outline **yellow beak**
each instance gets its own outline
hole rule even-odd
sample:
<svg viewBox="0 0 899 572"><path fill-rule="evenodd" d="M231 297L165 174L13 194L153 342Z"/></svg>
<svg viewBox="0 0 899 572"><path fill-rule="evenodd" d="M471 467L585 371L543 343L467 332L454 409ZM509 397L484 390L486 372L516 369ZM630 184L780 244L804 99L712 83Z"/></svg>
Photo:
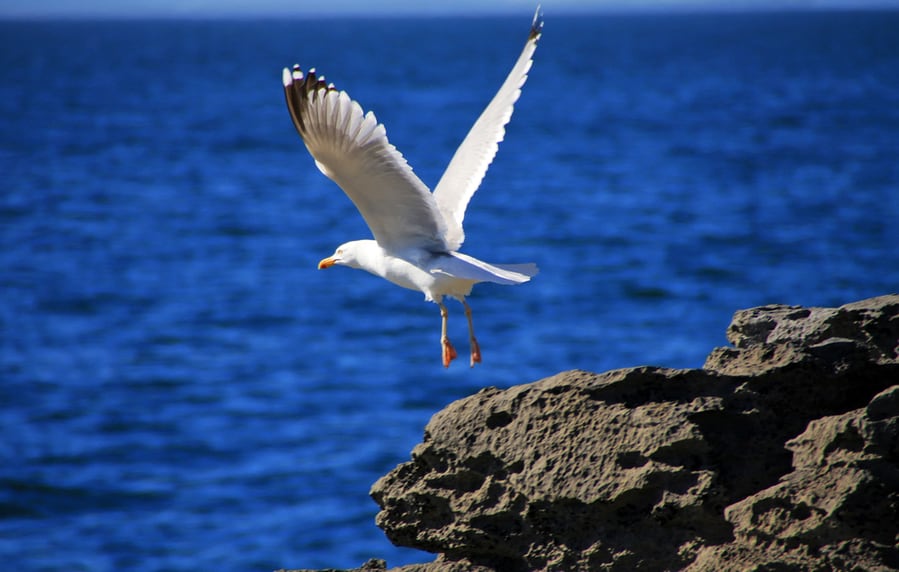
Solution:
<svg viewBox="0 0 899 572"><path fill-rule="evenodd" d="M318 263L318 270L326 269L336 264L336 259L333 257L329 257L322 260Z"/></svg>

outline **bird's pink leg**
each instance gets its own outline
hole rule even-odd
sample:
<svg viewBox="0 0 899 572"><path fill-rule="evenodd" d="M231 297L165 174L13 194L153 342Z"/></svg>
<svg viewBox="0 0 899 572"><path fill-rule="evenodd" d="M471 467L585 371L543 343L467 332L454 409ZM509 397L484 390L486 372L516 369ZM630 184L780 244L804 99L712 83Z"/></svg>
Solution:
<svg viewBox="0 0 899 572"><path fill-rule="evenodd" d="M451 344L447 335L447 326L448 312L446 307L442 302L438 302L442 321L441 339L443 364L445 368L449 367L451 361L457 357L457 352Z"/></svg>
<svg viewBox="0 0 899 572"><path fill-rule="evenodd" d="M481 354L479 346L474 334L471 309L465 300L462 297L460 300L464 306L469 328L470 344L471 357L470 358L470 367L474 367L475 363L481 363Z"/></svg>

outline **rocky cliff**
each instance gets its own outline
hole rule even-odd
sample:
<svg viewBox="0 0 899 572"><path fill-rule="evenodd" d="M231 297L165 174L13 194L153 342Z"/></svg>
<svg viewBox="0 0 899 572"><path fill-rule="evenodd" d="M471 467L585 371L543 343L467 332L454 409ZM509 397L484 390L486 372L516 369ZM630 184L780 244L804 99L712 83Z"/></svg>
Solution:
<svg viewBox="0 0 899 572"><path fill-rule="evenodd" d="M732 346L713 350L702 369L631 368L603 373L572 371L505 390L489 388L452 404L432 417L410 459L374 484L370 493L381 508L376 521L393 543L438 554L434 563L402 567L405 572L455 571L676 570L899 570L899 295L892 294L830 309L773 305L737 312L726 334ZM362 569L385 569L383 561L370 561Z"/></svg>

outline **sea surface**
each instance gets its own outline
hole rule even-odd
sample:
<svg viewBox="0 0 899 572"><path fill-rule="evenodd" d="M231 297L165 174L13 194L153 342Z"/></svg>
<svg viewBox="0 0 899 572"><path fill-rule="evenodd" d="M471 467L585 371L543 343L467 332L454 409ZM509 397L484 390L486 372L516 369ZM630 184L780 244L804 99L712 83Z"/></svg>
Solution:
<svg viewBox="0 0 899 572"><path fill-rule="evenodd" d="M509 71L527 36L531 17L444 19L1 22L0 35L0 563L16 571L266 571L283 567L351 567L378 556L392 565L428 561L432 554L392 546L374 522L377 507L367 494L375 480L408 458L432 413L486 386L509 387L575 368L597 371L640 365L699 368L712 347L726 345L725 329L737 309L772 303L832 306L899 289L899 12L559 17L547 9L544 36L500 151L467 214L465 252L496 263L537 262L542 273L520 287L479 285L470 298L484 363L469 370L466 324L460 305L450 300L450 334L461 356L447 371L440 365L439 310L420 295L349 268L318 271L315 264L346 240L370 237L349 199L317 170L291 124L283 99L280 69L295 63L315 67L375 114L424 182L434 186L455 148Z"/></svg>

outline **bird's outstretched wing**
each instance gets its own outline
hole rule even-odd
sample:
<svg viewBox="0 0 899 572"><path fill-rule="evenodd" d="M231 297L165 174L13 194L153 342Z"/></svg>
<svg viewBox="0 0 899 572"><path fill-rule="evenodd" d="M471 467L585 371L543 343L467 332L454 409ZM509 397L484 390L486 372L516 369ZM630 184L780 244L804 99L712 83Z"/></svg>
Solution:
<svg viewBox="0 0 899 572"><path fill-rule="evenodd" d="M388 140L384 126L378 123L372 112L364 113L360 105L351 99L346 92L336 90L332 84L326 84L323 76L317 77L313 68L305 75L297 65L291 70L285 68L282 76L287 104L293 123L322 173L337 183L359 210L377 242L386 250L399 251L409 248L421 248L434 251L448 250L445 241L445 222L429 189L414 173L402 155Z"/></svg>
<svg viewBox="0 0 899 572"><path fill-rule="evenodd" d="M464 241L463 221L467 205L480 184L498 149L498 144L503 140L506 125L512 116L514 104L518 99L532 64L532 58L542 32L543 20L539 6L533 20L529 36L524 48L510 73L492 100L477 120L452 158L447 169L435 188L434 197L444 217L447 233L445 240L450 250L457 250Z"/></svg>

